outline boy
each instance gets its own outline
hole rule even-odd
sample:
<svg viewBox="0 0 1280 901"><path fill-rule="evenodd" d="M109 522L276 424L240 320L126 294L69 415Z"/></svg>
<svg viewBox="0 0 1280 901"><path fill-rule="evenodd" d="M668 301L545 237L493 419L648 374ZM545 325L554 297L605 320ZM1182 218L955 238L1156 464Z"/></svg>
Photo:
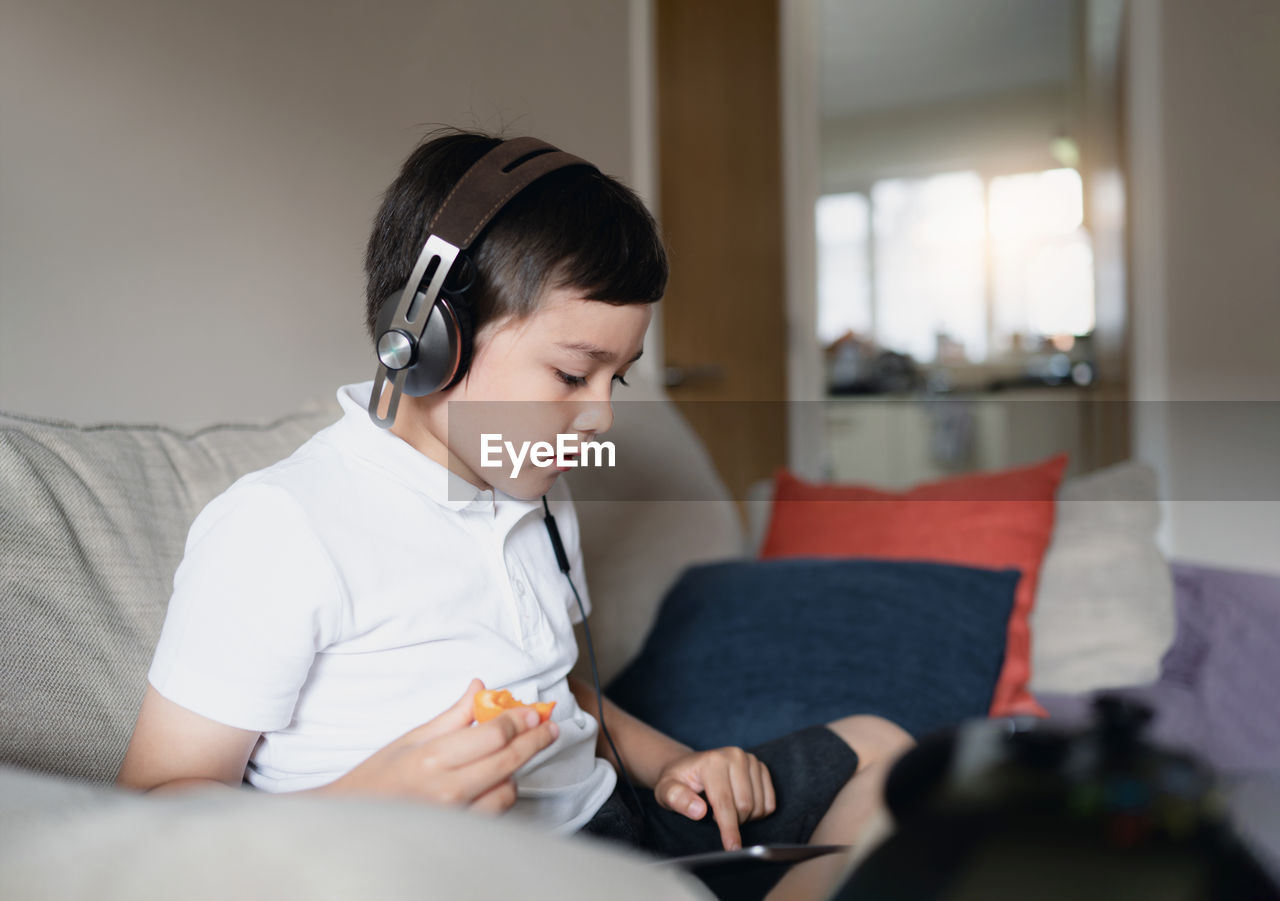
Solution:
<svg viewBox="0 0 1280 901"><path fill-rule="evenodd" d="M760 842L848 842L872 810L887 762L910 743L901 729L875 717L854 717L769 743L754 754L734 747L696 753L629 716L568 675L577 653L571 627L581 616L540 521L544 496L562 527L572 583L585 592L576 514L556 467L528 465L516 476L484 464L477 432L567 433L588 441L611 427L610 393L636 359L667 274L665 254L652 218L628 188L585 165L544 174L509 200L469 249L471 284L453 286L475 337L461 353L459 377L432 394L402 397L389 431L371 422L371 383L345 386L337 393L345 415L280 463L244 477L206 507L192 526L119 784L144 790L247 781L261 790L406 796L523 817L545 828L620 839L668 855ZM423 246L428 224L472 165L502 141L477 134L448 134L420 145L386 193L368 244L366 325L376 341ZM521 702L556 702L551 722L519 709L472 728L472 699L483 686L509 689ZM621 761L640 788L635 796L619 789L614 756L592 715L600 706ZM467 402L489 422L450 429L450 402ZM533 421L515 422L513 407L535 412Z"/></svg>

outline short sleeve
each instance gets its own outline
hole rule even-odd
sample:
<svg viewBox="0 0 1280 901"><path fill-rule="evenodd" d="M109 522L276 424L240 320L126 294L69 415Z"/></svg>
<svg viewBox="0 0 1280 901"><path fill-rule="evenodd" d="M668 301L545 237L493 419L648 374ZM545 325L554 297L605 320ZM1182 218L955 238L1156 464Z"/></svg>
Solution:
<svg viewBox="0 0 1280 901"><path fill-rule="evenodd" d="M570 563L570 577L581 599L583 609L588 616L592 609L587 583L581 545L579 524L576 509L566 481L559 478L554 489L559 496L553 513ZM576 625L584 620L578 606L577 601L570 592L569 605L569 618L571 623Z"/></svg>
<svg viewBox="0 0 1280 901"><path fill-rule="evenodd" d="M342 621L343 599L331 560L314 534L300 506L282 488L241 481L210 503L193 522L147 679L161 695L194 712L237 728L266 732L287 727L316 653L335 640Z"/></svg>

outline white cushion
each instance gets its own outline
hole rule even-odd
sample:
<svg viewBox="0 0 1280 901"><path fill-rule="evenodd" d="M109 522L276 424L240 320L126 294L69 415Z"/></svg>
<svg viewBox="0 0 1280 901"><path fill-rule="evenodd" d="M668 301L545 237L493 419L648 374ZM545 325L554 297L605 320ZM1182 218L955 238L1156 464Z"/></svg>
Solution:
<svg viewBox="0 0 1280 901"><path fill-rule="evenodd" d="M1154 539L1160 518L1155 471L1144 464L1129 462L1065 481L1059 491L1053 537L1040 572L1036 601L1031 616L1032 652L1032 691L1074 693L1096 689L1153 682L1158 678L1161 658L1172 641L1175 628L1174 594L1169 568Z"/></svg>

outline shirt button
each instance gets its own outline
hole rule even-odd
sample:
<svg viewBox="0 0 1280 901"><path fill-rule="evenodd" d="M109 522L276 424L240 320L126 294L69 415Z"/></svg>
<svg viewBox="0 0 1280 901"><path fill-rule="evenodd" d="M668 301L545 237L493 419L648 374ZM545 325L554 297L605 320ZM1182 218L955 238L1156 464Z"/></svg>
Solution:
<svg viewBox="0 0 1280 901"><path fill-rule="evenodd" d="M516 580L515 585L516 591L519 596L523 597L526 592L526 588L524 582L520 580Z"/></svg>

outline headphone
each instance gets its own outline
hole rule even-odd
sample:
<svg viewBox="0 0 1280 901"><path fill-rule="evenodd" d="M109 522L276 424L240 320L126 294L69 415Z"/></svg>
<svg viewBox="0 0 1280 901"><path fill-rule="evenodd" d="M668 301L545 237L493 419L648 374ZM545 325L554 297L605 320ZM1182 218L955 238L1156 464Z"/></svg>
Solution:
<svg viewBox="0 0 1280 901"><path fill-rule="evenodd" d="M445 389L462 378L471 360L474 324L464 294L474 275L466 251L498 212L517 194L544 175L570 166L596 167L539 139L524 137L504 141L485 153L459 179L428 224L425 243L395 304L395 291L383 304L377 320L375 347L379 363L367 411L375 424L384 429L393 426L401 395L423 396Z"/></svg>
<svg viewBox="0 0 1280 901"><path fill-rule="evenodd" d="M394 424L401 395L424 396L451 386L464 376L472 355L473 321L464 294L475 276L466 251L495 216L516 195L542 176L563 168L594 165L538 139L526 137L503 141L476 160L453 187L428 225L426 240L396 303L392 292L378 312L376 350L379 363L367 411L374 423L385 430ZM560 570L568 581L581 615L597 701L598 721L641 818L645 816L629 775L604 722L602 690L584 606L570 574L570 563L545 494L542 498L545 525Z"/></svg>

